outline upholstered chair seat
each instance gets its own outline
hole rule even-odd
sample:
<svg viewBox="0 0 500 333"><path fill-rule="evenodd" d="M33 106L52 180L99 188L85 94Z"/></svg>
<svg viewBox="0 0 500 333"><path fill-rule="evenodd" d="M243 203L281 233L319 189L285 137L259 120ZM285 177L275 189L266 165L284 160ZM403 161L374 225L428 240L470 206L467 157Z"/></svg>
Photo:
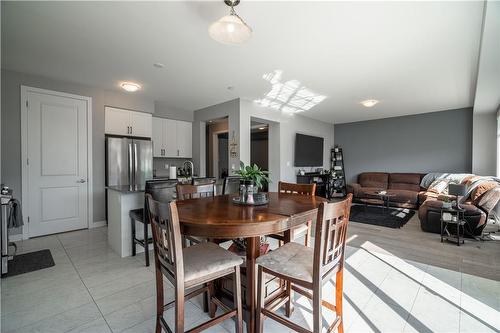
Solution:
<svg viewBox="0 0 500 333"><path fill-rule="evenodd" d="M186 288L230 274L234 271L234 267L243 264L243 259L235 254L226 250L215 244L210 242L204 242L183 249L184 263L184 280Z"/></svg>
<svg viewBox="0 0 500 333"><path fill-rule="evenodd" d="M314 252L313 248L302 245L294 242L290 242L285 244L277 249L270 252L267 255L259 257L256 261L258 265L269 269L277 273L299 280L310 283L313 282L313 261Z"/></svg>

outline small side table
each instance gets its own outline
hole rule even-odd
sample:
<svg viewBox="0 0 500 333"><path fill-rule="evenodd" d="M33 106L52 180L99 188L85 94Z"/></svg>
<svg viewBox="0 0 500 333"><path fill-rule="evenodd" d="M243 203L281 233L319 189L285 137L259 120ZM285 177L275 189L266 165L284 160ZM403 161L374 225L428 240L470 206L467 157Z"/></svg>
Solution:
<svg viewBox="0 0 500 333"><path fill-rule="evenodd" d="M441 208L441 243L444 240L455 242L457 246L460 246L460 242L464 245L464 227L466 223L465 216L465 209L460 208L456 207L450 208ZM451 230L455 232L451 232L450 233L449 226L453 226L455 227ZM449 218L444 218L445 213L449 213Z"/></svg>

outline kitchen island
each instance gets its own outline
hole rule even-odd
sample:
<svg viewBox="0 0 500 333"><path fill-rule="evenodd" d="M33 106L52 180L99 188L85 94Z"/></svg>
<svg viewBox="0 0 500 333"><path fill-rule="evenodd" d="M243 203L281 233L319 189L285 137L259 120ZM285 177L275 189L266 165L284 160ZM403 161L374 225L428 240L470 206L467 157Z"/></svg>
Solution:
<svg viewBox="0 0 500 333"><path fill-rule="evenodd" d="M107 186L107 193L108 221L108 242L110 246L116 253L122 257L132 256L132 240L131 242L132 228L131 221L129 215L130 210L144 207L145 185L133 186L123 185L125 186ZM143 238L143 228L136 228L137 238ZM144 248L136 245L137 252L144 252Z"/></svg>

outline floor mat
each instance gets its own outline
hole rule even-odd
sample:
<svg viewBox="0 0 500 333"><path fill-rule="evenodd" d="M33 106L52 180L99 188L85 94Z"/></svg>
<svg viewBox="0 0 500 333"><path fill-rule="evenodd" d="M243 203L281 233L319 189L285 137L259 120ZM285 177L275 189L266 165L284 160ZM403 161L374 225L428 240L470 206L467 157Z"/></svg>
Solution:
<svg viewBox="0 0 500 333"><path fill-rule="evenodd" d="M415 213L413 210L400 208L387 208L376 206L354 205L351 208L350 217L350 221L381 226L393 228L399 228L405 225Z"/></svg>
<svg viewBox="0 0 500 333"><path fill-rule="evenodd" d="M8 272L5 277L9 277L30 272L54 266L55 264L52 256L50 250L46 249L43 250L21 254L14 256L14 258L8 262Z"/></svg>

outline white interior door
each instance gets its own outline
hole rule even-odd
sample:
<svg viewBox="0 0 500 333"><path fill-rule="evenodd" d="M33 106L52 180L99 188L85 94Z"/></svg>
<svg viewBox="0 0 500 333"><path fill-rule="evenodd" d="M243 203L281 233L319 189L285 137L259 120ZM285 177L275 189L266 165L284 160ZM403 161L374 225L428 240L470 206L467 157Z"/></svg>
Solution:
<svg viewBox="0 0 500 333"><path fill-rule="evenodd" d="M88 100L48 93L28 91L26 96L28 101L27 118L27 175L28 179L27 190L29 225L29 236L31 237L84 228L88 228L88 179L87 114L89 110Z"/></svg>

